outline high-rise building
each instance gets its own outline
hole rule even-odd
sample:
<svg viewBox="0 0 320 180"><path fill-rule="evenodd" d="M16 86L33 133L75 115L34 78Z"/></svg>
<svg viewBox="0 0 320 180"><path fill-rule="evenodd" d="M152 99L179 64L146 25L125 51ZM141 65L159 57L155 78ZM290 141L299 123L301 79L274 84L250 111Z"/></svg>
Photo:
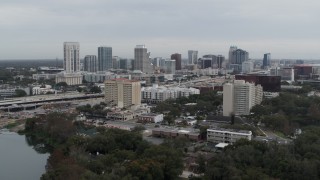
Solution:
<svg viewBox="0 0 320 180"><path fill-rule="evenodd" d="M113 68L112 55L112 47L98 47L98 59L99 71L105 71Z"/></svg>
<svg viewBox="0 0 320 180"><path fill-rule="evenodd" d="M150 61L150 53L148 53L147 48L146 49L145 45L137 45L134 50L134 58L135 56L134 63L134 70L140 70L141 72L148 73L152 73L153 71L152 63Z"/></svg>
<svg viewBox="0 0 320 180"><path fill-rule="evenodd" d="M181 54L177 53L171 55L171 59L176 61L176 70L181 70L182 68L182 64L181 60L182 62Z"/></svg>
<svg viewBox="0 0 320 180"><path fill-rule="evenodd" d="M251 73L254 69L254 65L252 61L244 61L242 64L242 73L247 74L247 73Z"/></svg>
<svg viewBox="0 0 320 180"><path fill-rule="evenodd" d="M233 84L229 83L225 83L223 87L223 116L232 116L230 115L234 114L234 89Z"/></svg>
<svg viewBox="0 0 320 180"><path fill-rule="evenodd" d="M98 70L98 63L96 55L87 55L86 57L85 55L84 62L84 71L93 72L97 72Z"/></svg>
<svg viewBox="0 0 320 180"><path fill-rule="evenodd" d="M112 64L113 64L112 68L115 69L119 69L119 64L120 58L118 56L114 56L112 59Z"/></svg>
<svg viewBox="0 0 320 180"><path fill-rule="evenodd" d="M191 64L197 64L198 62L198 51L194 50L188 50L188 63Z"/></svg>
<svg viewBox="0 0 320 180"><path fill-rule="evenodd" d="M240 64L240 66L243 62L248 60L249 58L249 53L247 51L240 49L238 49L232 52L231 60L231 64Z"/></svg>
<svg viewBox="0 0 320 180"><path fill-rule="evenodd" d="M204 57L199 59L199 65L201 68L202 69L211 68L212 66L212 58L209 58L204 56Z"/></svg>
<svg viewBox="0 0 320 180"><path fill-rule="evenodd" d="M126 59L120 59L119 62L119 68L122 69L127 70L128 68L128 60Z"/></svg>
<svg viewBox="0 0 320 180"><path fill-rule="evenodd" d="M229 68L229 65L233 63L231 63L232 59L232 55L233 51L237 50L237 46L230 46L228 60L226 63L227 68Z"/></svg>
<svg viewBox="0 0 320 180"><path fill-rule="evenodd" d="M265 55L264 53L263 63L263 67L265 70L268 66L269 68L271 64L271 54L270 53L266 53Z"/></svg>
<svg viewBox="0 0 320 180"><path fill-rule="evenodd" d="M176 68L176 60L172 60L168 59L169 60L165 60L165 64L166 68L165 70L166 74L175 74Z"/></svg>
<svg viewBox="0 0 320 180"><path fill-rule="evenodd" d="M217 57L217 63L216 61L217 67L218 68L220 69L223 68L224 60L225 62L225 57L221 55L217 55L216 59Z"/></svg>
<svg viewBox="0 0 320 180"><path fill-rule="evenodd" d="M204 55L203 58L200 59L201 65L201 67L202 69L211 67L212 68L216 68L216 66L215 66L217 61L217 57L216 55L208 54L209 55ZM209 63L208 59L209 60L210 58L211 62ZM204 65L205 64L207 65Z"/></svg>
<svg viewBox="0 0 320 180"><path fill-rule="evenodd" d="M229 116L233 114L238 115L249 115L250 113L250 109L254 106L261 103L263 94L262 87L263 86L259 85L255 86L256 85L243 81L245 80L235 80L234 83L226 83L223 87L223 115L225 116Z"/></svg>
<svg viewBox="0 0 320 180"><path fill-rule="evenodd" d="M129 108L132 106L141 104L141 86L140 81L135 81L126 79L122 78L124 79L117 79L109 80L105 81L105 102L110 105L115 105L120 108Z"/></svg>
<svg viewBox="0 0 320 180"><path fill-rule="evenodd" d="M60 73L56 75L55 81L56 83L65 82L69 85L77 85L82 83L83 76L80 73L80 60L79 56L80 46L78 42L64 42L64 49L63 47L64 53L64 58L63 67L65 71Z"/></svg>
<svg viewBox="0 0 320 180"><path fill-rule="evenodd" d="M64 62L63 67L67 74L68 73L72 73L79 72L80 70L80 61L79 54L80 46L78 42L64 42Z"/></svg>
<svg viewBox="0 0 320 180"><path fill-rule="evenodd" d="M248 61L249 57L249 53L248 52L241 49L237 49L232 52L231 57L230 68L233 68L235 72L241 72L242 70L242 63L246 61Z"/></svg>
<svg viewBox="0 0 320 180"><path fill-rule="evenodd" d="M161 57L157 57L152 59L152 63L155 68L165 69L166 68L165 65L165 59Z"/></svg>
<svg viewBox="0 0 320 180"><path fill-rule="evenodd" d="M225 57L221 55L214 55L210 54L208 55L204 55L202 59L199 61L203 61L201 63L201 66L203 69L204 63L207 64L205 66L207 69L209 66L209 62L206 62L206 63L204 61L207 61L208 58L211 59L211 63L210 67L215 68L213 69L218 69L222 68L222 66L225 60Z"/></svg>

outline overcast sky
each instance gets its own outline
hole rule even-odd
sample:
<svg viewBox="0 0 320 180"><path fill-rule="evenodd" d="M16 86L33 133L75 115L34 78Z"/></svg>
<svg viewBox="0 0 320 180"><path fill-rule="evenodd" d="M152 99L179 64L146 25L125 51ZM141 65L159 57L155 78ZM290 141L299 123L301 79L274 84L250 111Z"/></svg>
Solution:
<svg viewBox="0 0 320 180"><path fill-rule="evenodd" d="M80 51L81 57L90 54L97 55L97 46L112 46L114 55L129 58L133 57L133 49L138 44L145 44L153 57L168 57L173 53L177 52L182 54L183 58L187 58L187 50L191 49L198 50L200 56L209 53L227 55L230 45L234 45L249 52L250 58L262 58L264 53L270 52L273 58L278 59L283 58L320 59L320 0L314 0L185 0L0 0L0 59L34 59L63 57L63 41L75 41L80 42Z"/></svg>

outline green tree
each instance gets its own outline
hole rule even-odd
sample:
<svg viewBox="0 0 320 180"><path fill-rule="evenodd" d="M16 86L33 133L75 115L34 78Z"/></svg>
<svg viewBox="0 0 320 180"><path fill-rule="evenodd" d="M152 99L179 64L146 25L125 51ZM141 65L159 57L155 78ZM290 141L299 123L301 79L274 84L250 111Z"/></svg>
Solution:
<svg viewBox="0 0 320 180"><path fill-rule="evenodd" d="M164 121L166 122L170 125L174 124L175 120L174 122L174 117L170 115L166 115L165 117L164 115Z"/></svg>
<svg viewBox="0 0 320 180"><path fill-rule="evenodd" d="M60 82L56 84L56 87L61 87L65 88L69 85L65 82Z"/></svg>
<svg viewBox="0 0 320 180"><path fill-rule="evenodd" d="M94 86L90 88L90 92L93 93L101 93L102 92L100 88L101 87L95 86Z"/></svg>
<svg viewBox="0 0 320 180"><path fill-rule="evenodd" d="M182 153L171 148L168 148L164 146L152 146L151 148L147 149L143 155L144 158L151 159L153 160L161 163L162 170L164 174L163 179L171 180L175 179L179 178L178 177L182 172L183 168L182 157Z"/></svg>
<svg viewBox="0 0 320 180"><path fill-rule="evenodd" d="M79 92L82 92L83 90L83 88L79 87L78 87L75 89Z"/></svg>
<svg viewBox="0 0 320 180"><path fill-rule="evenodd" d="M27 94L24 90L18 89L16 89L15 92L15 97L23 97L27 95Z"/></svg>

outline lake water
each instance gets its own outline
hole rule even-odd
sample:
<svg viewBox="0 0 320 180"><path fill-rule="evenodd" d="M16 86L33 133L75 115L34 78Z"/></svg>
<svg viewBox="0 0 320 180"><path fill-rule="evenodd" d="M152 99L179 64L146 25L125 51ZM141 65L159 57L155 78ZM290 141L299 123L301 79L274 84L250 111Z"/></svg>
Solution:
<svg viewBox="0 0 320 180"><path fill-rule="evenodd" d="M44 154L40 154L35 151L32 146L29 146L26 141L25 135L19 135L15 133L9 132L5 130L0 130L0 180L35 180L40 179L41 175L45 172L45 167L49 153Z"/></svg>

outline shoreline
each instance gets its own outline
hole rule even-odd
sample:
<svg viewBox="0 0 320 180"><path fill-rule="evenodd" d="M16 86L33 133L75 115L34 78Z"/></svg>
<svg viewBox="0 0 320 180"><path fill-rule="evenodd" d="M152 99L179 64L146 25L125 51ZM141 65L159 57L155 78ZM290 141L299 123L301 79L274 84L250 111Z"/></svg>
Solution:
<svg viewBox="0 0 320 180"><path fill-rule="evenodd" d="M0 122L0 130L4 129L8 129L11 132L19 133L18 132L25 129L25 124L26 120L25 119L21 119L13 120L15 119L10 119L8 120L4 121L6 122L1 122L1 121L0 119L1 124Z"/></svg>

